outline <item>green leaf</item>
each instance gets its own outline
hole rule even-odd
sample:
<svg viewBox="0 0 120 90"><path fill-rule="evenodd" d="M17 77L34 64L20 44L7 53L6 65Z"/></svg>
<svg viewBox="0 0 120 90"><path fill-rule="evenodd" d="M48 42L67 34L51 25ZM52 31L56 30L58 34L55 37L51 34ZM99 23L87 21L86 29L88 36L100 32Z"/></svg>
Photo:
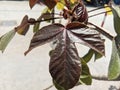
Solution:
<svg viewBox="0 0 120 90"><path fill-rule="evenodd" d="M120 75L120 35L117 35L115 38L114 42L113 40L113 47L111 59L109 67L108 78L111 79L115 79L119 77Z"/></svg>
<svg viewBox="0 0 120 90"><path fill-rule="evenodd" d="M40 23L36 23L33 27L33 31L34 33L38 31L39 31Z"/></svg>
<svg viewBox="0 0 120 90"><path fill-rule="evenodd" d="M117 79L115 78L119 77L120 73L120 54L119 56L120 53L117 48L116 46L116 42L117 43L114 39L112 43L113 44L112 49L112 53L110 62L108 72L108 79L110 80Z"/></svg>
<svg viewBox="0 0 120 90"><path fill-rule="evenodd" d="M0 49L3 53L8 44L12 39L14 36L16 32L15 30L12 30L2 36L0 38Z"/></svg>
<svg viewBox="0 0 120 90"><path fill-rule="evenodd" d="M40 22L36 22L38 23L35 23L33 27L33 31L34 33L38 31L39 31L40 26ZM39 21L42 19L42 15L36 20Z"/></svg>
<svg viewBox="0 0 120 90"><path fill-rule="evenodd" d="M89 62L94 54L93 50L91 49L90 49L87 54L82 57L82 58L87 64Z"/></svg>
<svg viewBox="0 0 120 90"><path fill-rule="evenodd" d="M118 35L115 37L115 41L118 51L120 57L120 35Z"/></svg>
<svg viewBox="0 0 120 90"><path fill-rule="evenodd" d="M117 9L112 8L114 19L114 27L117 34L120 34L120 18L116 10Z"/></svg>
<svg viewBox="0 0 120 90"><path fill-rule="evenodd" d="M94 61L96 61L96 60L101 58L103 55L101 55L101 54L97 52L92 49L90 49L87 54L82 57L82 58L87 64L92 58L94 54Z"/></svg>
<svg viewBox="0 0 120 90"><path fill-rule="evenodd" d="M87 63L82 60L82 72L80 77L79 84L91 85L92 81L92 79L89 69L88 65L86 64Z"/></svg>
<svg viewBox="0 0 120 90"><path fill-rule="evenodd" d="M99 53L95 51L94 50L95 56L94 61L96 61L98 59L102 58L104 56Z"/></svg>

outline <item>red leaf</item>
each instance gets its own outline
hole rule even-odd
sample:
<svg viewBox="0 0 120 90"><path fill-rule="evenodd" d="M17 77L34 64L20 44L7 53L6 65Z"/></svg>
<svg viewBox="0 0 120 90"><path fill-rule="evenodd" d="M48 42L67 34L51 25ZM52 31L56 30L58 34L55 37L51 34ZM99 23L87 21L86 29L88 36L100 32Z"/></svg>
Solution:
<svg viewBox="0 0 120 90"><path fill-rule="evenodd" d="M66 90L70 89L70 88L74 87L79 80L81 69L81 64L79 59L80 59L78 55L77 50L74 44L72 43L71 42L68 36L67 35L66 31L64 29L63 34L62 32L59 38L59 42L56 47L54 51L52 52L50 62L49 68L51 75L56 82L58 84L64 88Z"/></svg>
<svg viewBox="0 0 120 90"><path fill-rule="evenodd" d="M31 8L40 0L29 0L29 4L30 8Z"/></svg>

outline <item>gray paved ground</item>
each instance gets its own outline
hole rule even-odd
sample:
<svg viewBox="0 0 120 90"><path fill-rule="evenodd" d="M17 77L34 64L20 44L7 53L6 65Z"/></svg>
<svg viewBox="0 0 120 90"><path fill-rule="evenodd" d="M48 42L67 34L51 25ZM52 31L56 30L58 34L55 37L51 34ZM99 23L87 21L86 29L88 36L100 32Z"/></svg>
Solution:
<svg viewBox="0 0 120 90"><path fill-rule="evenodd" d="M23 55L24 51L28 49L30 39L31 39L33 34L32 31L32 27L30 31L26 36L26 37L16 34L15 38L11 41L4 54L0 53L0 90L42 90L51 85L52 83L51 77L48 70L49 60L48 52L51 49L49 44L47 44L41 47L39 47L35 49L26 56ZM12 29L17 25L19 24L22 18L25 14L27 14L31 17L38 17L41 12L41 9L44 8L37 5L32 9L34 10L30 10L28 3L29 2L14 2L0 1L0 36ZM106 57L103 57L102 59L95 62L92 61L89 63L90 69L93 75L106 76L111 52L111 42L108 40L106 40ZM93 82L91 86L84 86L86 85L76 87L71 90L117 90L120 86L120 82L118 81L103 81L93 80ZM112 20L112 15L107 17L106 22L104 26L108 31L114 35ZM89 19L90 21L100 25L102 18L103 20L103 15L102 15L92 18ZM84 46L79 46L78 44L78 48L81 56L86 50L82 48ZM56 90L54 87L49 90ZM88 10L93 8L89 7L88 6ZM12 23L7 23L5 22L10 22Z"/></svg>

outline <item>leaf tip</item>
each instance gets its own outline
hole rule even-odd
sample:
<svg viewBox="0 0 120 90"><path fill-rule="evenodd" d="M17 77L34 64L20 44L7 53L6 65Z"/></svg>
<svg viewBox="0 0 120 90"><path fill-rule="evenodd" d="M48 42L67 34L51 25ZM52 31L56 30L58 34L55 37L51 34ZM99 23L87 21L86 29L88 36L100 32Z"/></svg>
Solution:
<svg viewBox="0 0 120 90"><path fill-rule="evenodd" d="M32 49L27 49L29 50L25 51L24 55L26 56Z"/></svg>
<svg viewBox="0 0 120 90"><path fill-rule="evenodd" d="M29 5L31 9L32 9L34 5L39 1L37 0L29 0Z"/></svg>
<svg viewBox="0 0 120 90"><path fill-rule="evenodd" d="M24 54L25 57L27 55L29 51L26 51Z"/></svg>
<svg viewBox="0 0 120 90"><path fill-rule="evenodd" d="M32 7L34 6L30 5L30 9L34 8Z"/></svg>

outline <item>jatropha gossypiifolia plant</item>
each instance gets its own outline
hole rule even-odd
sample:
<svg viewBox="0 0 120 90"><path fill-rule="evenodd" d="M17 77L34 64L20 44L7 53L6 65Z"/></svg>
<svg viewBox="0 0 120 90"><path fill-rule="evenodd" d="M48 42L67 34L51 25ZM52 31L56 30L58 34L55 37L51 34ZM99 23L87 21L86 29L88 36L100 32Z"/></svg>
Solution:
<svg viewBox="0 0 120 90"><path fill-rule="evenodd" d="M105 36L113 42L113 52L111 56L111 59L108 72L108 79L112 80L115 79L120 76L120 50L119 45L120 35L120 25L119 27L120 19L120 14L118 11L120 10L119 5L115 5L114 1L110 1L113 3L111 5L109 2L109 6L105 6L111 8L114 16L114 25L117 35L114 37L108 33L102 28L92 23L88 22L88 18L93 17L88 15L88 13L98 9L90 10L92 11L87 11L86 7L83 2L82 0L29 0L29 4L31 8L36 4L43 5L47 6L47 7L37 20L33 18L28 18L28 15L24 16L24 17L20 25L14 28L14 30L10 31L2 36L1 35L0 42L0 49L3 53L10 40L14 37L15 33L17 33L21 35L26 35L29 29L30 25L33 25L33 29L34 35L30 43L29 49L25 52L25 56L27 54L33 49L49 42L53 42L54 48L50 52L50 58L49 71L53 79L53 82L55 86L58 90L67 90L74 87L74 86L82 84L90 85L92 81L92 77L90 73L89 68L87 65L88 61L89 62L93 55L94 55L95 59L101 58L101 57L105 55L105 48L104 43L105 39L101 38L101 34ZM78 53L75 43L79 43L89 47L90 49L85 56L81 57ZM66 24L55 23L56 18L57 19L64 19L66 20ZM52 24L50 24L46 26L40 28L40 24L46 21ZM60 14L56 13L55 11L55 7L56 7L61 10ZM100 14L106 13L111 11L110 9L110 11L99 13ZM101 7L97 9L104 8L105 7Z"/></svg>

